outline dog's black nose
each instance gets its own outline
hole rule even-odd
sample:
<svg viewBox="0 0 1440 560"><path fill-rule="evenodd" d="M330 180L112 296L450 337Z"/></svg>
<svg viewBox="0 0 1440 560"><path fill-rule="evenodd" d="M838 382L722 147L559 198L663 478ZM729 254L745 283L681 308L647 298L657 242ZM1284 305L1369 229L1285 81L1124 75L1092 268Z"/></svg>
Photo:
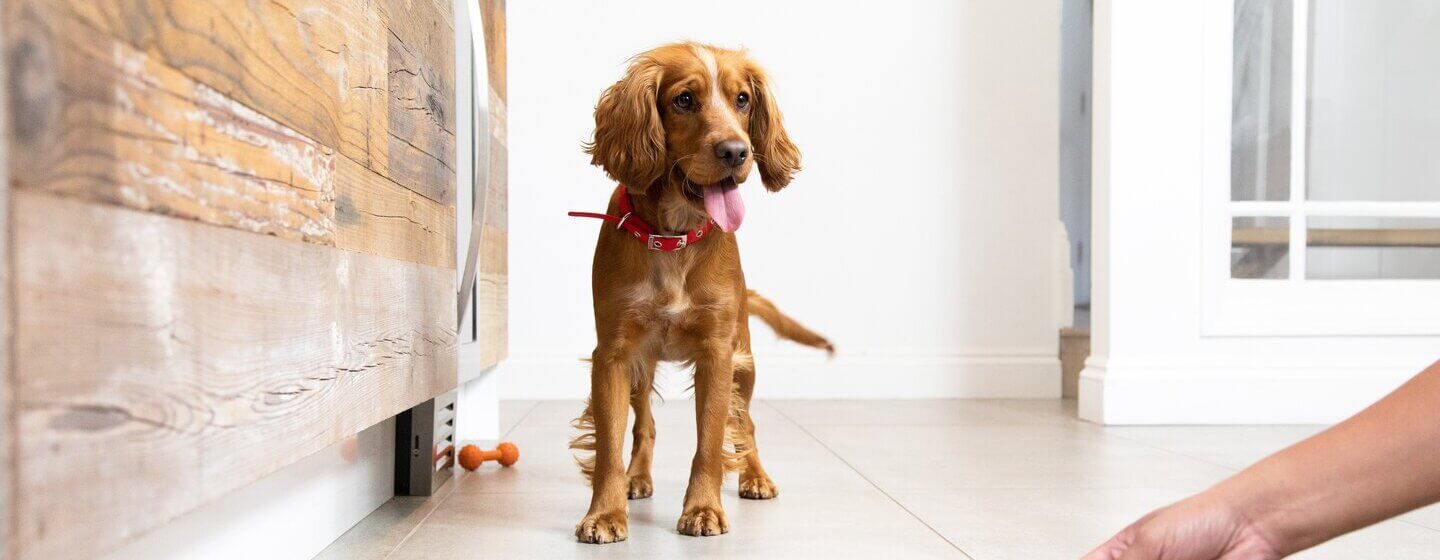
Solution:
<svg viewBox="0 0 1440 560"><path fill-rule="evenodd" d="M716 157L731 167L737 167L744 163L749 155L749 147L745 142L738 140L728 140L718 143L715 147L714 152Z"/></svg>

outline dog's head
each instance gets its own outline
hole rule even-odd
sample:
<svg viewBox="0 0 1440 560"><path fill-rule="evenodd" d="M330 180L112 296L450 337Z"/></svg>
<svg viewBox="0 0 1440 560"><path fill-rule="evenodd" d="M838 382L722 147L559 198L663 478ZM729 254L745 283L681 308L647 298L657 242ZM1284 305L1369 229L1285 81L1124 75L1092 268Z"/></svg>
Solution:
<svg viewBox="0 0 1440 560"><path fill-rule="evenodd" d="M693 43L678 43L654 49L634 57L625 76L603 93L595 111L594 141L585 147L593 162L633 192L642 193L664 188L682 196L696 212L704 212L726 232L738 228L745 212L736 186L745 181L755 165L767 190L776 191L785 187L800 167L800 153L788 137L765 71L744 52Z"/></svg>

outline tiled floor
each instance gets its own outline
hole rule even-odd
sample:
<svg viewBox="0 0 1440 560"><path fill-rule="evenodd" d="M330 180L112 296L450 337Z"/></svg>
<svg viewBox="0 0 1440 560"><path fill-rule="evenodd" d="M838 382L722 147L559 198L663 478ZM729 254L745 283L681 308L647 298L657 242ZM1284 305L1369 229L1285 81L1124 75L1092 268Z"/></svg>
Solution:
<svg viewBox="0 0 1440 560"><path fill-rule="evenodd" d="M502 408L502 428L521 449L521 462L508 470L491 465L460 476L435 497L392 499L319 556L324 559L629 558L950 558L1039 560L1076 558L1137 516L1214 483L1256 459L1317 431L1319 427L1148 427L1104 428L1076 421L1073 404L1062 401L763 401L753 407L763 460L782 491L776 501L739 500L732 475L724 493L732 532L715 538L682 537L675 530L695 437L691 401L673 401L656 406L658 431L653 498L631 502L629 541L603 546L576 544L572 529L588 506L589 491L575 467L565 443L573 431L567 424L583 407L579 402L506 402ZM1440 559L1440 509L1430 508L1342 538L1296 557L1309 559Z"/></svg>

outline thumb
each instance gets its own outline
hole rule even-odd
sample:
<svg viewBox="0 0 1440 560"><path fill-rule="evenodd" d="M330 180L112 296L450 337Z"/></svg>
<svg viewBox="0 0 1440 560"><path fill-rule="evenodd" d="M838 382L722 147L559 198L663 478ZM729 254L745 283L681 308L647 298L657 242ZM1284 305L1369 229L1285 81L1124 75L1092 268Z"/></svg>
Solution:
<svg viewBox="0 0 1440 560"><path fill-rule="evenodd" d="M1147 538L1142 535L1137 535L1126 549L1123 554L1119 556L1117 560L1161 560L1161 552L1164 548L1162 544L1156 543L1154 538Z"/></svg>
<svg viewBox="0 0 1440 560"><path fill-rule="evenodd" d="M1131 528L1126 528L1081 558L1081 560L1119 560L1125 552L1130 546L1133 534Z"/></svg>

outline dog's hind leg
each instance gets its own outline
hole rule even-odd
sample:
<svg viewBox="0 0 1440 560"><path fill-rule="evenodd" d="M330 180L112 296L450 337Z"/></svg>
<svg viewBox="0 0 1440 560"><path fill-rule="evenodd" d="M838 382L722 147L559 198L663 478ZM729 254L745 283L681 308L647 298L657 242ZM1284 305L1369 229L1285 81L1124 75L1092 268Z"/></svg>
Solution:
<svg viewBox="0 0 1440 560"><path fill-rule="evenodd" d="M635 415L635 421L633 429L633 444L631 457L627 472L629 482L628 499L641 499L650 497L653 492L653 483L651 469L656 433L655 423L651 411L651 399L655 366L654 361L643 365L649 372L638 372L640 377L633 382L631 397L631 406Z"/></svg>
<svg viewBox="0 0 1440 560"><path fill-rule="evenodd" d="M756 445L755 428L750 412L755 380L755 370L752 357L749 353L748 333L744 333L742 350L737 350L734 360L734 374L735 392L732 413L735 433L732 437L732 444L740 462L739 494L742 498L753 499L769 499L778 496L778 487L768 475L762 465Z"/></svg>

